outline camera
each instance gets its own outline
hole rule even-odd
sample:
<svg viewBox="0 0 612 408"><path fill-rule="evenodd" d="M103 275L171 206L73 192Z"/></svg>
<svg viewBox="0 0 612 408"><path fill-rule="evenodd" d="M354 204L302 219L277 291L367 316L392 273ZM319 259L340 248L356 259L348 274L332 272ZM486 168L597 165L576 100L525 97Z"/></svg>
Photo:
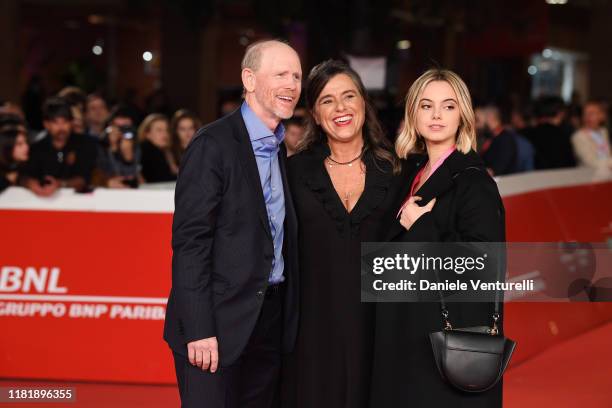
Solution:
<svg viewBox="0 0 612 408"><path fill-rule="evenodd" d="M104 138L108 140L109 136L113 131L113 129L117 129L122 138L128 140L135 140L136 138L136 130L131 126L112 126L112 125L106 127L104 132L105 136L106 137Z"/></svg>

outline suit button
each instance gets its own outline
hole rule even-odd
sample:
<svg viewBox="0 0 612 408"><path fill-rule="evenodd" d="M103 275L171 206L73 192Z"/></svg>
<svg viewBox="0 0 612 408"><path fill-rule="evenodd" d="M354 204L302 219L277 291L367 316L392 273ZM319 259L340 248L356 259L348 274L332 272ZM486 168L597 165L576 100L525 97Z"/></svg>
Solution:
<svg viewBox="0 0 612 408"><path fill-rule="evenodd" d="M256 294L256 296L260 298L264 296L264 292L263 290L259 290Z"/></svg>

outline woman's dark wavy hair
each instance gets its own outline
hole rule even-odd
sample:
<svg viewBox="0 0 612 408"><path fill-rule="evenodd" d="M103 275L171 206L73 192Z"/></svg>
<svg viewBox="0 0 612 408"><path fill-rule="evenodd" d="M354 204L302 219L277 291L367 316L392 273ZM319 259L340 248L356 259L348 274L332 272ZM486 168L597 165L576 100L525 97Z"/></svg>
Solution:
<svg viewBox="0 0 612 408"><path fill-rule="evenodd" d="M13 153L17 138L20 135L25 135L24 132L16 127L12 128L5 128L0 131L0 175L3 175L15 169L16 164L13 158Z"/></svg>
<svg viewBox="0 0 612 408"><path fill-rule="evenodd" d="M305 120L305 135L298 147L298 151L303 151L317 143L326 142L326 137L322 128L316 124L313 114L317 99L328 82L334 77L343 73L352 79L365 103L365 117L363 130L364 152L370 151L377 160L388 162L392 166L394 175L400 172L400 162L393 150L393 146L386 137L360 77L352 68L342 61L330 59L319 64L310 71L305 89L305 98L308 114Z"/></svg>
<svg viewBox="0 0 612 408"><path fill-rule="evenodd" d="M180 122L184 119L188 119L192 120L194 127L196 133L202 125L202 121L191 111L186 109L178 109L174 114L170 122L170 131L172 142L172 151L176 161L180 163L182 156L184 152L181 146L180 139L178 135L178 126Z"/></svg>

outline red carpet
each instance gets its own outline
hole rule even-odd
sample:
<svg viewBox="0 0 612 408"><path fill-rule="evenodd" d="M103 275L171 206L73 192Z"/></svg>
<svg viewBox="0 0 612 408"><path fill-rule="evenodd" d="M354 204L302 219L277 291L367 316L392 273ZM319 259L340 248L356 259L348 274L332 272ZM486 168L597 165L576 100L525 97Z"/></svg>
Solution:
<svg viewBox="0 0 612 408"><path fill-rule="evenodd" d="M504 408L612 408L612 342L612 321L588 332L555 345L509 370L505 376L504 393ZM75 403L62 403L12 404L19 407L59 407L88 408L179 407L178 391L175 386L83 383L39 382L16 380L2 380L0 387L15 386L34 387L44 386L50 388L61 386L76 387L77 398Z"/></svg>
<svg viewBox="0 0 612 408"><path fill-rule="evenodd" d="M612 322L554 346L509 370L504 377L504 408L573 408L577 407L592 408L612 408Z"/></svg>

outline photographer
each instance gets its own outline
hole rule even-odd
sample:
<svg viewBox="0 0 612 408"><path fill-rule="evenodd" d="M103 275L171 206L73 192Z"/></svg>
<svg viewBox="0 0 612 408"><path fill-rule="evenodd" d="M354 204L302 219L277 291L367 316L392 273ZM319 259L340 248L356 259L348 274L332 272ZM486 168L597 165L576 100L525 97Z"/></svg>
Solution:
<svg viewBox="0 0 612 408"><path fill-rule="evenodd" d="M104 142L100 150L98 160L98 169L96 170L95 181L95 185L111 188L137 188L143 181L140 172L140 150L136 141L136 131L130 126L123 125L119 126L111 122L104 130Z"/></svg>

